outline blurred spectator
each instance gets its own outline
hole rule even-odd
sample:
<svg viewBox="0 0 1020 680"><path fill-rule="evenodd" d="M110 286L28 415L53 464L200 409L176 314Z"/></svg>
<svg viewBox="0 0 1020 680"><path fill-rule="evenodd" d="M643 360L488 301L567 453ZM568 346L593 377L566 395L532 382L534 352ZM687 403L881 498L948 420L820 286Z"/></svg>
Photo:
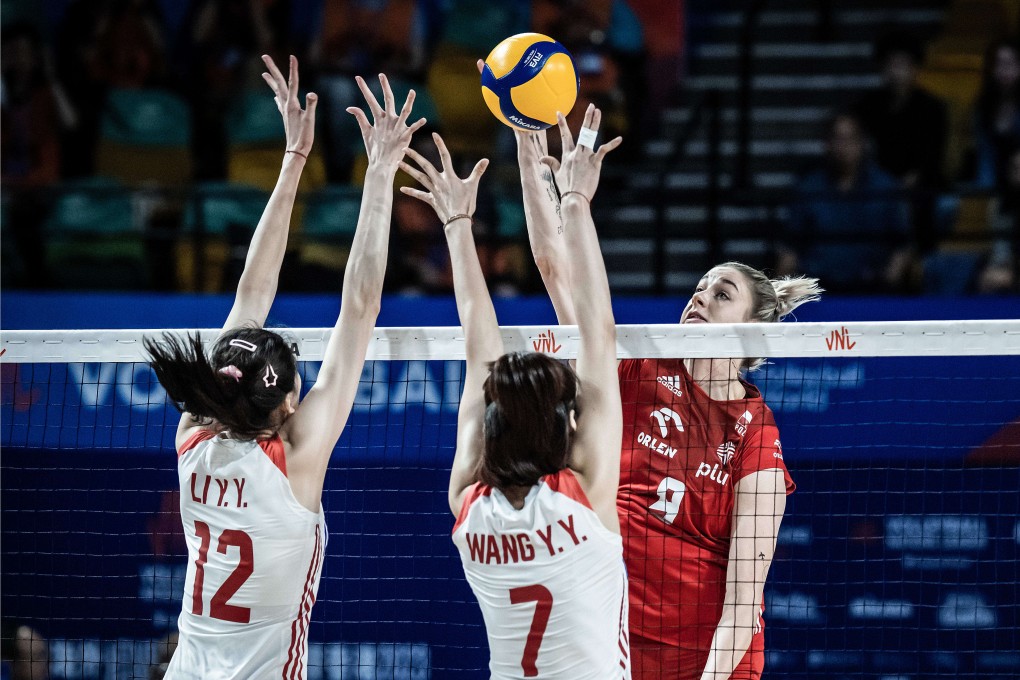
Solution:
<svg viewBox="0 0 1020 680"><path fill-rule="evenodd" d="M279 32L289 25L290 0L193 0L184 28L185 36L185 52L190 60L186 75L187 91L192 105L193 127L193 152L196 179L222 179L226 174L226 137L224 133L225 118L229 105L245 87L260 88L263 65L259 55L266 54L275 55L285 39Z"/></svg>
<svg viewBox="0 0 1020 680"><path fill-rule="evenodd" d="M623 0L609 0L554 2L550 0L535 0L532 4L532 26L534 31L550 36L562 43L572 53L581 82L578 100L567 119L572 125L578 127L589 103L595 103L603 112L604 140L635 129L634 122L641 118L640 102L644 99L644 44L641 24L637 17ZM628 146L637 149L641 145L635 141Z"/></svg>
<svg viewBox="0 0 1020 680"><path fill-rule="evenodd" d="M946 104L917 85L918 70L923 60L923 51L920 43L909 34L895 33L887 35L876 47L883 80L882 88L866 95L854 108L866 131L875 142L875 160L885 171L897 178L907 187L938 188L943 184L942 171L948 132Z"/></svg>
<svg viewBox="0 0 1020 680"><path fill-rule="evenodd" d="M991 45L985 56L983 82L975 107L975 184L981 188L991 189L1005 185L1008 150L1020 140L1020 50L1014 42L1002 41Z"/></svg>
<svg viewBox="0 0 1020 680"><path fill-rule="evenodd" d="M309 52L310 59L319 71L316 88L323 111L321 118L325 127L327 175L334 182L350 181L354 157L361 151L362 145L357 126L346 109L351 106L364 106L364 99L354 81L354 75L360 75L371 81L382 71L393 83L405 78L420 81L426 65L425 31L413 0L332 0L322 5L319 31ZM414 88L420 92L424 86L417 83Z"/></svg>
<svg viewBox="0 0 1020 680"><path fill-rule="evenodd" d="M895 291L902 285L910 264L908 245L909 229L906 206L897 197L898 183L867 156L867 141L860 122L853 114L843 113L835 117L829 127L826 166L805 176L798 186L790 214L787 233L790 250L782 253L777 268L783 274L798 271L823 278L826 288L835 292Z"/></svg>
<svg viewBox="0 0 1020 680"><path fill-rule="evenodd" d="M120 88L142 88L163 84L166 78L166 49L162 21L156 0L116 0L107 3L97 22L94 39L90 51L90 67L93 73L93 80L106 86Z"/></svg>
<svg viewBox="0 0 1020 680"><path fill-rule="evenodd" d="M2 648L3 678L11 680L46 680L50 677L49 670L49 651L48 642L41 633L30 626L5 620L0 628L2 639Z"/></svg>
<svg viewBox="0 0 1020 680"><path fill-rule="evenodd" d="M67 97L53 73L50 60L38 32L27 24L16 24L3 31L2 40L2 91L0 95L0 165L3 185L9 198L11 233L24 267L24 284L30 287L40 287L48 284L42 228L51 203L47 188L59 179L61 160L60 139L62 128L74 124L75 115Z"/></svg>
<svg viewBox="0 0 1020 680"><path fill-rule="evenodd" d="M998 294L1011 292L1017 290L1017 257L1020 252L1020 144L1016 144L1008 156L1004 189L990 204L990 225L994 240L987 262L979 273L976 292L986 294Z"/></svg>

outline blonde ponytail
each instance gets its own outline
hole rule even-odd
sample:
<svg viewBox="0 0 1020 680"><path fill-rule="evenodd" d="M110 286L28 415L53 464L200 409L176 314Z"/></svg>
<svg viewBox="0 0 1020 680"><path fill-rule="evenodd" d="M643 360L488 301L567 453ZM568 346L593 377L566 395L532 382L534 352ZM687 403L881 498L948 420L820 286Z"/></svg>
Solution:
<svg viewBox="0 0 1020 680"><path fill-rule="evenodd" d="M818 279L800 276L796 277L787 276L780 279L772 279L770 282L775 292L776 302L770 321L781 321L798 307L803 304L819 300L824 289L820 288Z"/></svg>

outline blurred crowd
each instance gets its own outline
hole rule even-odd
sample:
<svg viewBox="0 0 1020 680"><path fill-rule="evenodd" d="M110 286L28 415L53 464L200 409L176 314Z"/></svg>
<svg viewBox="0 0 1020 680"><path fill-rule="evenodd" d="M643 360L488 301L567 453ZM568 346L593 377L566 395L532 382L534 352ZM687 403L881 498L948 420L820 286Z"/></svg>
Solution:
<svg viewBox="0 0 1020 680"><path fill-rule="evenodd" d="M980 88L968 114L968 128L961 156L954 164L946 156L951 134L947 103L918 84L924 57L923 44L907 33L889 33L876 44L876 61L883 85L831 119L827 131L824 165L806 174L797 186L786 227L786 247L780 249L778 267L782 273L805 271L822 276L831 291L903 292L917 289L918 269L925 264L929 281L920 284L925 292L938 292L943 287L958 292L993 294L1017 291L1017 257L1020 253L1020 49L1014 40L998 40L989 45L984 56ZM983 215L972 216L980 232L991 232L993 243L981 249L969 244L959 252L936 252L939 241L969 216L961 214L960 192L975 197ZM945 284L935 278L967 278Z"/></svg>
<svg viewBox="0 0 1020 680"><path fill-rule="evenodd" d="M244 245L278 173L282 126L261 78L261 53L280 61L294 53L301 62L302 88L318 92L320 125L294 221L297 234L281 286L293 290L337 290L346 250L343 237L323 226L356 202L365 162L356 125L344 109L362 103L352 76L387 72L399 97L414 87L417 112L443 133L456 156L470 162L484 154L496 162L476 215L486 275L496 294L529 293L540 288L527 246L512 135L487 112L480 96L474 63L504 37L529 30L556 36L573 54L582 80L576 118L590 101L602 107L607 135L625 134L618 163L640 164L644 141L655 134L663 111L681 96L685 63L684 0L537 0L497 3L481 0L53 0L4 2L2 46L2 148L4 285L34 288L87 286L210 291L231 289L243 263ZM893 33L877 41L875 54L883 85L831 119L823 165L804 174L789 200L788 218L772 233L774 270L821 275L831 290L849 292L1016 291L1020 181L1020 55L1015 41L989 45L960 163L946 161L952 125L945 102L918 84L925 46L908 34ZM391 292L432 293L451 290L448 261L436 219L418 203L397 193L387 287ZM990 227L995 243L946 253L937 243L975 210ZM958 271L957 258L967 259L967 280L943 285L942 279ZM959 187L982 197L980 202L961 197Z"/></svg>

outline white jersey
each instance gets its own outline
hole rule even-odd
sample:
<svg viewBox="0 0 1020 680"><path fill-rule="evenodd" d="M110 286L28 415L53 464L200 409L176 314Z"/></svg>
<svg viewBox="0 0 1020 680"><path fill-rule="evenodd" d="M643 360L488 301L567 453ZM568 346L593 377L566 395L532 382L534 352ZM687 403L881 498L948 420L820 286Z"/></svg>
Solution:
<svg viewBox="0 0 1020 680"><path fill-rule="evenodd" d="M500 680L523 678L561 678L567 680L630 679L627 627L627 581L620 536L607 529L592 509L574 474L567 469L542 478L528 493L522 509L515 509L499 490L477 483L469 490L453 531L453 540L459 550L466 577L480 605L488 634L491 679Z"/></svg>
<svg viewBox="0 0 1020 680"><path fill-rule="evenodd" d="M182 520L188 544L189 558L182 611L179 620L179 642L165 677L170 680L275 679L304 679L307 659L307 638L311 609L316 597L326 538L324 514L310 511L295 499L287 477L284 447L279 437L260 442L235 440L206 431L199 431L180 448L178 460Z"/></svg>

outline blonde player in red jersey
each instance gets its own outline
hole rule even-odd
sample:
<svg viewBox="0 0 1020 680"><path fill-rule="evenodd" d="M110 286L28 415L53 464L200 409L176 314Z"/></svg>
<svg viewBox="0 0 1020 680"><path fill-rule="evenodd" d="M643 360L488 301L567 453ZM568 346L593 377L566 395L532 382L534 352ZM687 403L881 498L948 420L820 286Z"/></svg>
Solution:
<svg viewBox="0 0 1020 680"><path fill-rule="evenodd" d="M619 474L621 410L615 360L615 330L606 275L590 211L603 157L621 142L617 138L595 152L591 145L571 145L563 160L566 239L581 263L572 269L572 284L588 293L577 301L581 339L575 374L566 363L537 353L504 353L503 342L475 248L471 222L479 180L488 162L482 159L465 181L453 174L451 157L437 134L436 141L443 163L442 172L412 150L407 153L421 167L401 166L429 191L401 188L432 206L444 224L452 261L456 301L466 340L466 376L459 411L457 447L450 478L449 503L456 520L453 533L467 577L481 608L489 641L491 677L497 680L521 678L557 678L565 680L601 680L630 678L626 629L627 593L615 497ZM585 127L597 131L601 115L594 107L586 113ZM559 119L566 139L571 137L563 118Z"/></svg>
<svg viewBox="0 0 1020 680"><path fill-rule="evenodd" d="M232 310L208 357L198 336L183 340L167 335L162 342L146 340L153 370L182 414L176 437L182 518L190 554L177 645L165 677L172 680L305 678L309 618L318 587L326 536L321 496L328 461L351 410L380 303L386 260L395 171L413 132L426 121L406 124L414 98L413 90L398 114L386 78L380 75L385 100L381 107L362 79L357 79L375 122L371 125L361 109L349 109L361 128L369 160L361 211L345 274L339 318L327 344L317 381L299 403L301 383L294 350L279 334L262 328L274 299L299 178L313 143L316 97L309 93L305 111L298 101L298 67L293 56L287 81L269 57L263 57L268 71L265 75L283 117L287 143L279 180L255 232Z"/></svg>
<svg viewBox="0 0 1020 680"><path fill-rule="evenodd" d="M779 435L772 413L757 388L741 379L742 370L757 367L757 360L623 360L619 366L624 421L618 506L630 587L630 628L634 680L718 680L759 678L764 664L763 589L788 495L795 487L785 466ZM570 271L580 261L561 234L559 181L563 169L539 163L547 152L544 133L516 133L526 215L533 253L561 324L574 324L581 316ZM681 315L680 323L778 322L802 303L818 299L821 290L816 279L771 280L757 269L732 262L712 268L701 280Z"/></svg>

